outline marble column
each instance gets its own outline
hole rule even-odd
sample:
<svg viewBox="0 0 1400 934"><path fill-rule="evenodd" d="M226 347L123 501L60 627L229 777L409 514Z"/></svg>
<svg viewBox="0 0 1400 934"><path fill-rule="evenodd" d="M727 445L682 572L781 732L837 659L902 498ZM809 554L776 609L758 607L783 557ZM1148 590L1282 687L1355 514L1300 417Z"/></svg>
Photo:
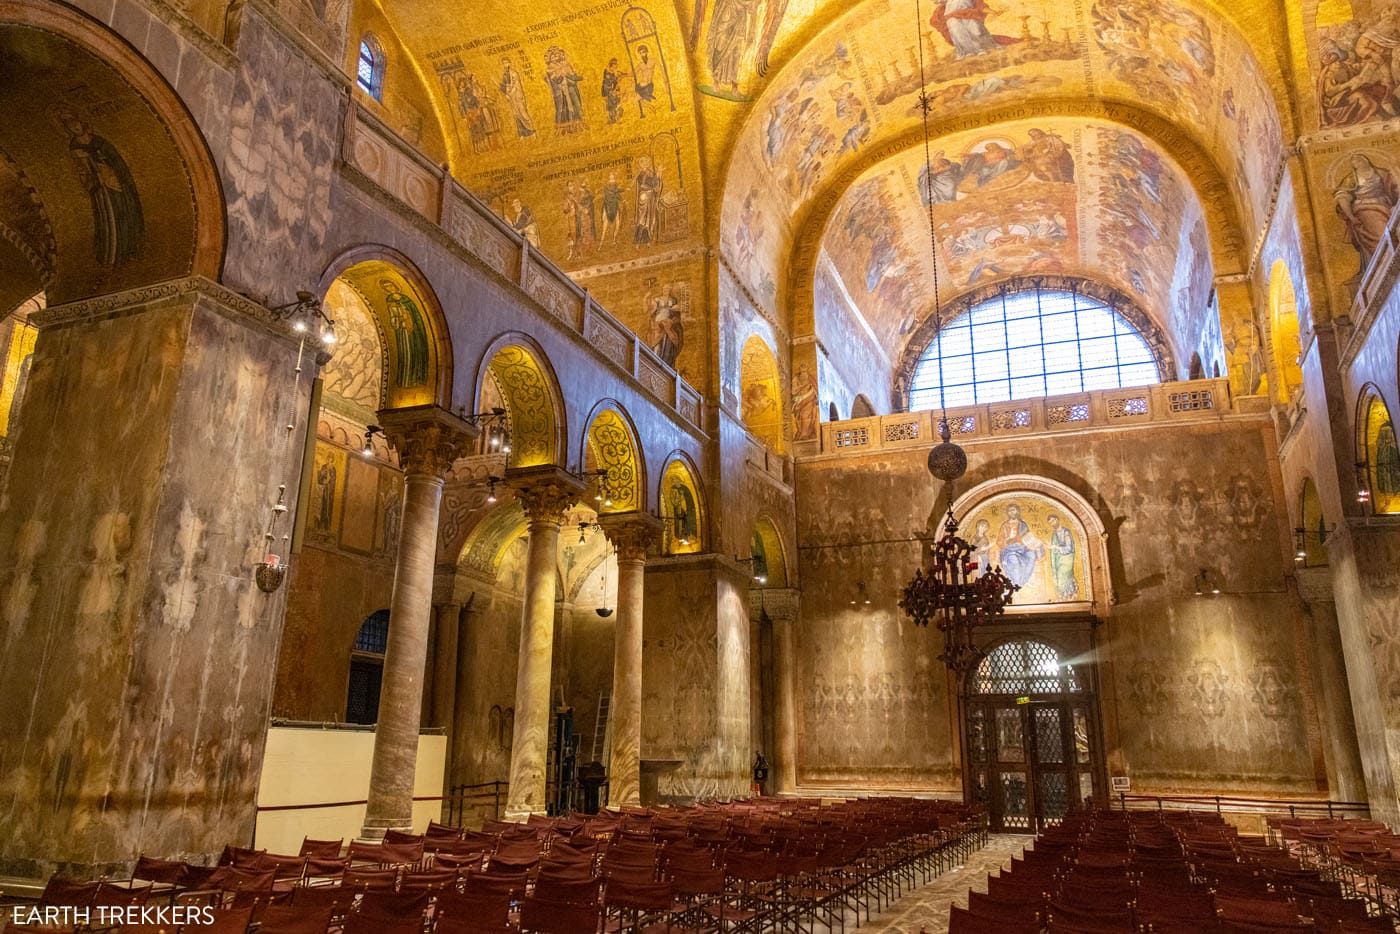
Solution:
<svg viewBox="0 0 1400 934"><path fill-rule="evenodd" d="M384 666L363 837L377 840L389 829L410 830L412 821L412 803L429 637L440 506L444 480L454 461L470 453L478 433L475 427L435 404L379 412L379 420L406 473L399 547L390 604L389 636Z"/></svg>
<svg viewBox="0 0 1400 934"><path fill-rule="evenodd" d="M660 538L660 521L646 513L630 512L600 517L600 522L616 551L618 570L617 583L614 667L610 717L611 744L608 774L610 807L639 806L641 802L641 762L644 580L647 549Z"/></svg>
<svg viewBox="0 0 1400 934"><path fill-rule="evenodd" d="M429 723L433 726L443 728L448 736L452 735L454 712L454 701L457 690L458 645L460 637L462 605L454 603L446 603L435 608L435 638L433 656L434 668L432 680L431 701Z"/></svg>
<svg viewBox="0 0 1400 934"><path fill-rule="evenodd" d="M581 497L585 484L562 469L551 465L507 470L507 480L513 487L527 517L528 538L519 659L517 673L515 714L508 794L504 815L507 820L522 820L546 812L546 772L551 719L550 687L554 637L558 543L561 525L567 510Z"/></svg>
<svg viewBox="0 0 1400 934"><path fill-rule="evenodd" d="M796 659L795 634L799 612L799 591L792 589L775 589L763 591L763 607L773 621L774 748L772 752L773 786L776 793L795 793L797 784L796 751L795 663Z"/></svg>

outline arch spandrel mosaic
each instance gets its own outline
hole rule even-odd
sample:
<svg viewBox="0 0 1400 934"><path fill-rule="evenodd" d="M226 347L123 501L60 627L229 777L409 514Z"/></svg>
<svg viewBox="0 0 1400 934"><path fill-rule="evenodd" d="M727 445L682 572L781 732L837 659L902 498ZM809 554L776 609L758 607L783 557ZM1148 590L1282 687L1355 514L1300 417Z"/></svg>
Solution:
<svg viewBox="0 0 1400 934"><path fill-rule="evenodd" d="M1069 604L1079 608L1093 600L1088 545L1083 525L1064 505L1046 495L1026 491L998 494L979 504L960 522L960 535L974 546L974 557L981 567L998 566L1020 589L1012 598L1013 610L1032 607L1069 609Z"/></svg>

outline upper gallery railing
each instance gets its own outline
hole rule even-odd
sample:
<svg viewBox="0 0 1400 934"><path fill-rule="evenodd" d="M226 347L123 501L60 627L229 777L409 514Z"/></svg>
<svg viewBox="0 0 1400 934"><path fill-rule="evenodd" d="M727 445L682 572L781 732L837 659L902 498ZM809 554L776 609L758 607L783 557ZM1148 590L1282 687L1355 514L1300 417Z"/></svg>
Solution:
<svg viewBox="0 0 1400 934"><path fill-rule="evenodd" d="M1393 275L1400 237L1400 203L1392 210L1379 241L1361 277L1350 309L1353 331L1344 350L1343 360L1349 362L1354 358L1370 329L1371 322L1387 298L1388 289L1395 280Z"/></svg>
<svg viewBox="0 0 1400 934"><path fill-rule="evenodd" d="M649 394L702 432L702 396L631 331L599 305L548 258L527 243L526 239L450 176L445 167L437 165L351 98L348 103L342 141L342 159L385 191L439 228L490 268L511 279L553 316L635 381Z"/></svg>
<svg viewBox="0 0 1400 934"><path fill-rule="evenodd" d="M977 405L948 409L948 420L954 440L963 441L1018 435L1031 435L1089 428L1126 427L1155 423L1216 418L1241 411L1230 396L1228 379L1216 378ZM821 454L860 453L885 449L929 447L937 443L938 412L927 410L826 423L821 426L820 449ZM1267 413L1267 400L1258 411Z"/></svg>

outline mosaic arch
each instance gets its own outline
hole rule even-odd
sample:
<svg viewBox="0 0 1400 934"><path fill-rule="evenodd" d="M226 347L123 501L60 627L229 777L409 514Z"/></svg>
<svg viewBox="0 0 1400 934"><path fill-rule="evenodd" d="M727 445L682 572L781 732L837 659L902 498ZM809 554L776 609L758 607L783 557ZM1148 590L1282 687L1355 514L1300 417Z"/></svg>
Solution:
<svg viewBox="0 0 1400 934"><path fill-rule="evenodd" d="M1363 392L1359 408L1358 431L1358 443L1371 495L1371 509L1375 515L1400 514L1400 448L1391 415L1379 392L1372 385Z"/></svg>
<svg viewBox="0 0 1400 934"><path fill-rule="evenodd" d="M367 247L351 251L336 260L324 276L323 301L330 310L338 300L341 308L351 304L372 314L383 351L380 355L380 398L382 407L397 408L436 403L447 406L451 398L452 349L444 315L432 289L407 259L385 248ZM361 335L369 339L361 324Z"/></svg>
<svg viewBox="0 0 1400 934"><path fill-rule="evenodd" d="M527 524L523 509L517 499L499 504L480 519L468 536L458 558L457 565L459 569L489 580L497 579L507 550L517 539L527 534Z"/></svg>
<svg viewBox="0 0 1400 934"><path fill-rule="evenodd" d="M594 480L591 493L596 511L603 514L639 511L645 509L645 470L640 447L635 430L616 402L608 400L598 406L585 434L583 461L586 471L607 470L606 488Z"/></svg>
<svg viewBox="0 0 1400 934"><path fill-rule="evenodd" d="M224 211L221 186L202 137L177 96L164 81L124 40L70 7L41 0L0 1L0 107L8 127L25 127L25 133L0 132L0 224L8 233L0 242L0 315L42 290L51 306L197 273L217 280L224 250ZM112 89L98 97L91 88Z"/></svg>
<svg viewBox="0 0 1400 934"><path fill-rule="evenodd" d="M1110 605L1105 530L1101 520L1081 497L1061 484L1042 478L1026 476L1001 478L976 487L958 499L953 508L959 522L961 536L974 546L974 557L981 567L997 566L1021 588L1014 596L1009 613L1085 612L1106 613Z"/></svg>
<svg viewBox="0 0 1400 934"><path fill-rule="evenodd" d="M542 350L524 335L514 334L500 337L485 354L478 383L476 412L484 412L503 407L507 412L511 450L507 457L508 467L527 467L559 463L563 431L562 405L554 372Z"/></svg>
<svg viewBox="0 0 1400 934"><path fill-rule="evenodd" d="M1127 124L1156 123L1159 144L1201 154L1203 165L1188 167L1192 177L1221 179L1248 240L1264 223L1280 161L1283 132L1272 88L1283 80L1266 47L1267 70L1231 19L1195 3L1097 2L1076 5L1032 0L1014 6L973 8L976 28L929 36L929 88L935 105L935 137L1039 113L1100 111ZM809 211L845 191L850 168L917 144L919 133L917 43L908 9L899 4L860 3L831 21L768 86L747 116L726 179L722 248L749 289L759 291L761 271L783 267Z"/></svg>
<svg viewBox="0 0 1400 934"><path fill-rule="evenodd" d="M664 521L662 547L664 554L693 554L705 551L705 533L707 517L694 465L683 453L673 453L662 474L659 492L660 513Z"/></svg>
<svg viewBox="0 0 1400 934"><path fill-rule="evenodd" d="M1269 281L1269 320L1273 362L1279 377L1278 395L1280 401L1287 401L1302 388L1300 322L1295 286L1284 259L1279 259L1272 265Z"/></svg>
<svg viewBox="0 0 1400 934"><path fill-rule="evenodd" d="M789 587L787 557L780 533L771 518L761 514L755 522L751 546L752 576L757 586L771 588L784 588Z"/></svg>
<svg viewBox="0 0 1400 934"><path fill-rule="evenodd" d="M1127 295L1150 312L1160 329L1195 333L1206 305L1214 270L1207 243L1195 232L1205 216L1194 186L1173 157L1149 138L1118 124L1100 120L1049 118L1018 121L938 139L926 169L923 146L899 153L871 167L846 190L831 213L820 243L818 268L835 270L837 287L815 290L813 316L819 338L843 309L824 304L846 305L890 356L898 356L908 335L930 316L934 301L928 221L930 199L938 241L941 299L1022 276L1068 276L1099 281Z"/></svg>
<svg viewBox="0 0 1400 934"><path fill-rule="evenodd" d="M762 337L756 334L750 336L743 346L740 361L740 416L746 428L776 453L784 453L784 413L781 375L772 349Z"/></svg>

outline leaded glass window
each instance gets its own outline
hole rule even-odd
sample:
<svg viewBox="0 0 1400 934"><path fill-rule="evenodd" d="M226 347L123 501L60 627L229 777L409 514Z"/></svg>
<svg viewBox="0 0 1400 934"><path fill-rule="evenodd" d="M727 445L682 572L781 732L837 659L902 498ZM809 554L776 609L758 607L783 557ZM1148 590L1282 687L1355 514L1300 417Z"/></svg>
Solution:
<svg viewBox="0 0 1400 934"><path fill-rule="evenodd" d="M1160 375L1154 353L1141 333L1119 312L1101 300L1075 292L1034 288L997 295L948 320L917 362L910 390L909 410L953 407L1159 383Z"/></svg>
<svg viewBox="0 0 1400 934"><path fill-rule="evenodd" d="M372 35L366 35L360 42L356 73L356 85L376 100L382 101L385 57L378 40Z"/></svg>

